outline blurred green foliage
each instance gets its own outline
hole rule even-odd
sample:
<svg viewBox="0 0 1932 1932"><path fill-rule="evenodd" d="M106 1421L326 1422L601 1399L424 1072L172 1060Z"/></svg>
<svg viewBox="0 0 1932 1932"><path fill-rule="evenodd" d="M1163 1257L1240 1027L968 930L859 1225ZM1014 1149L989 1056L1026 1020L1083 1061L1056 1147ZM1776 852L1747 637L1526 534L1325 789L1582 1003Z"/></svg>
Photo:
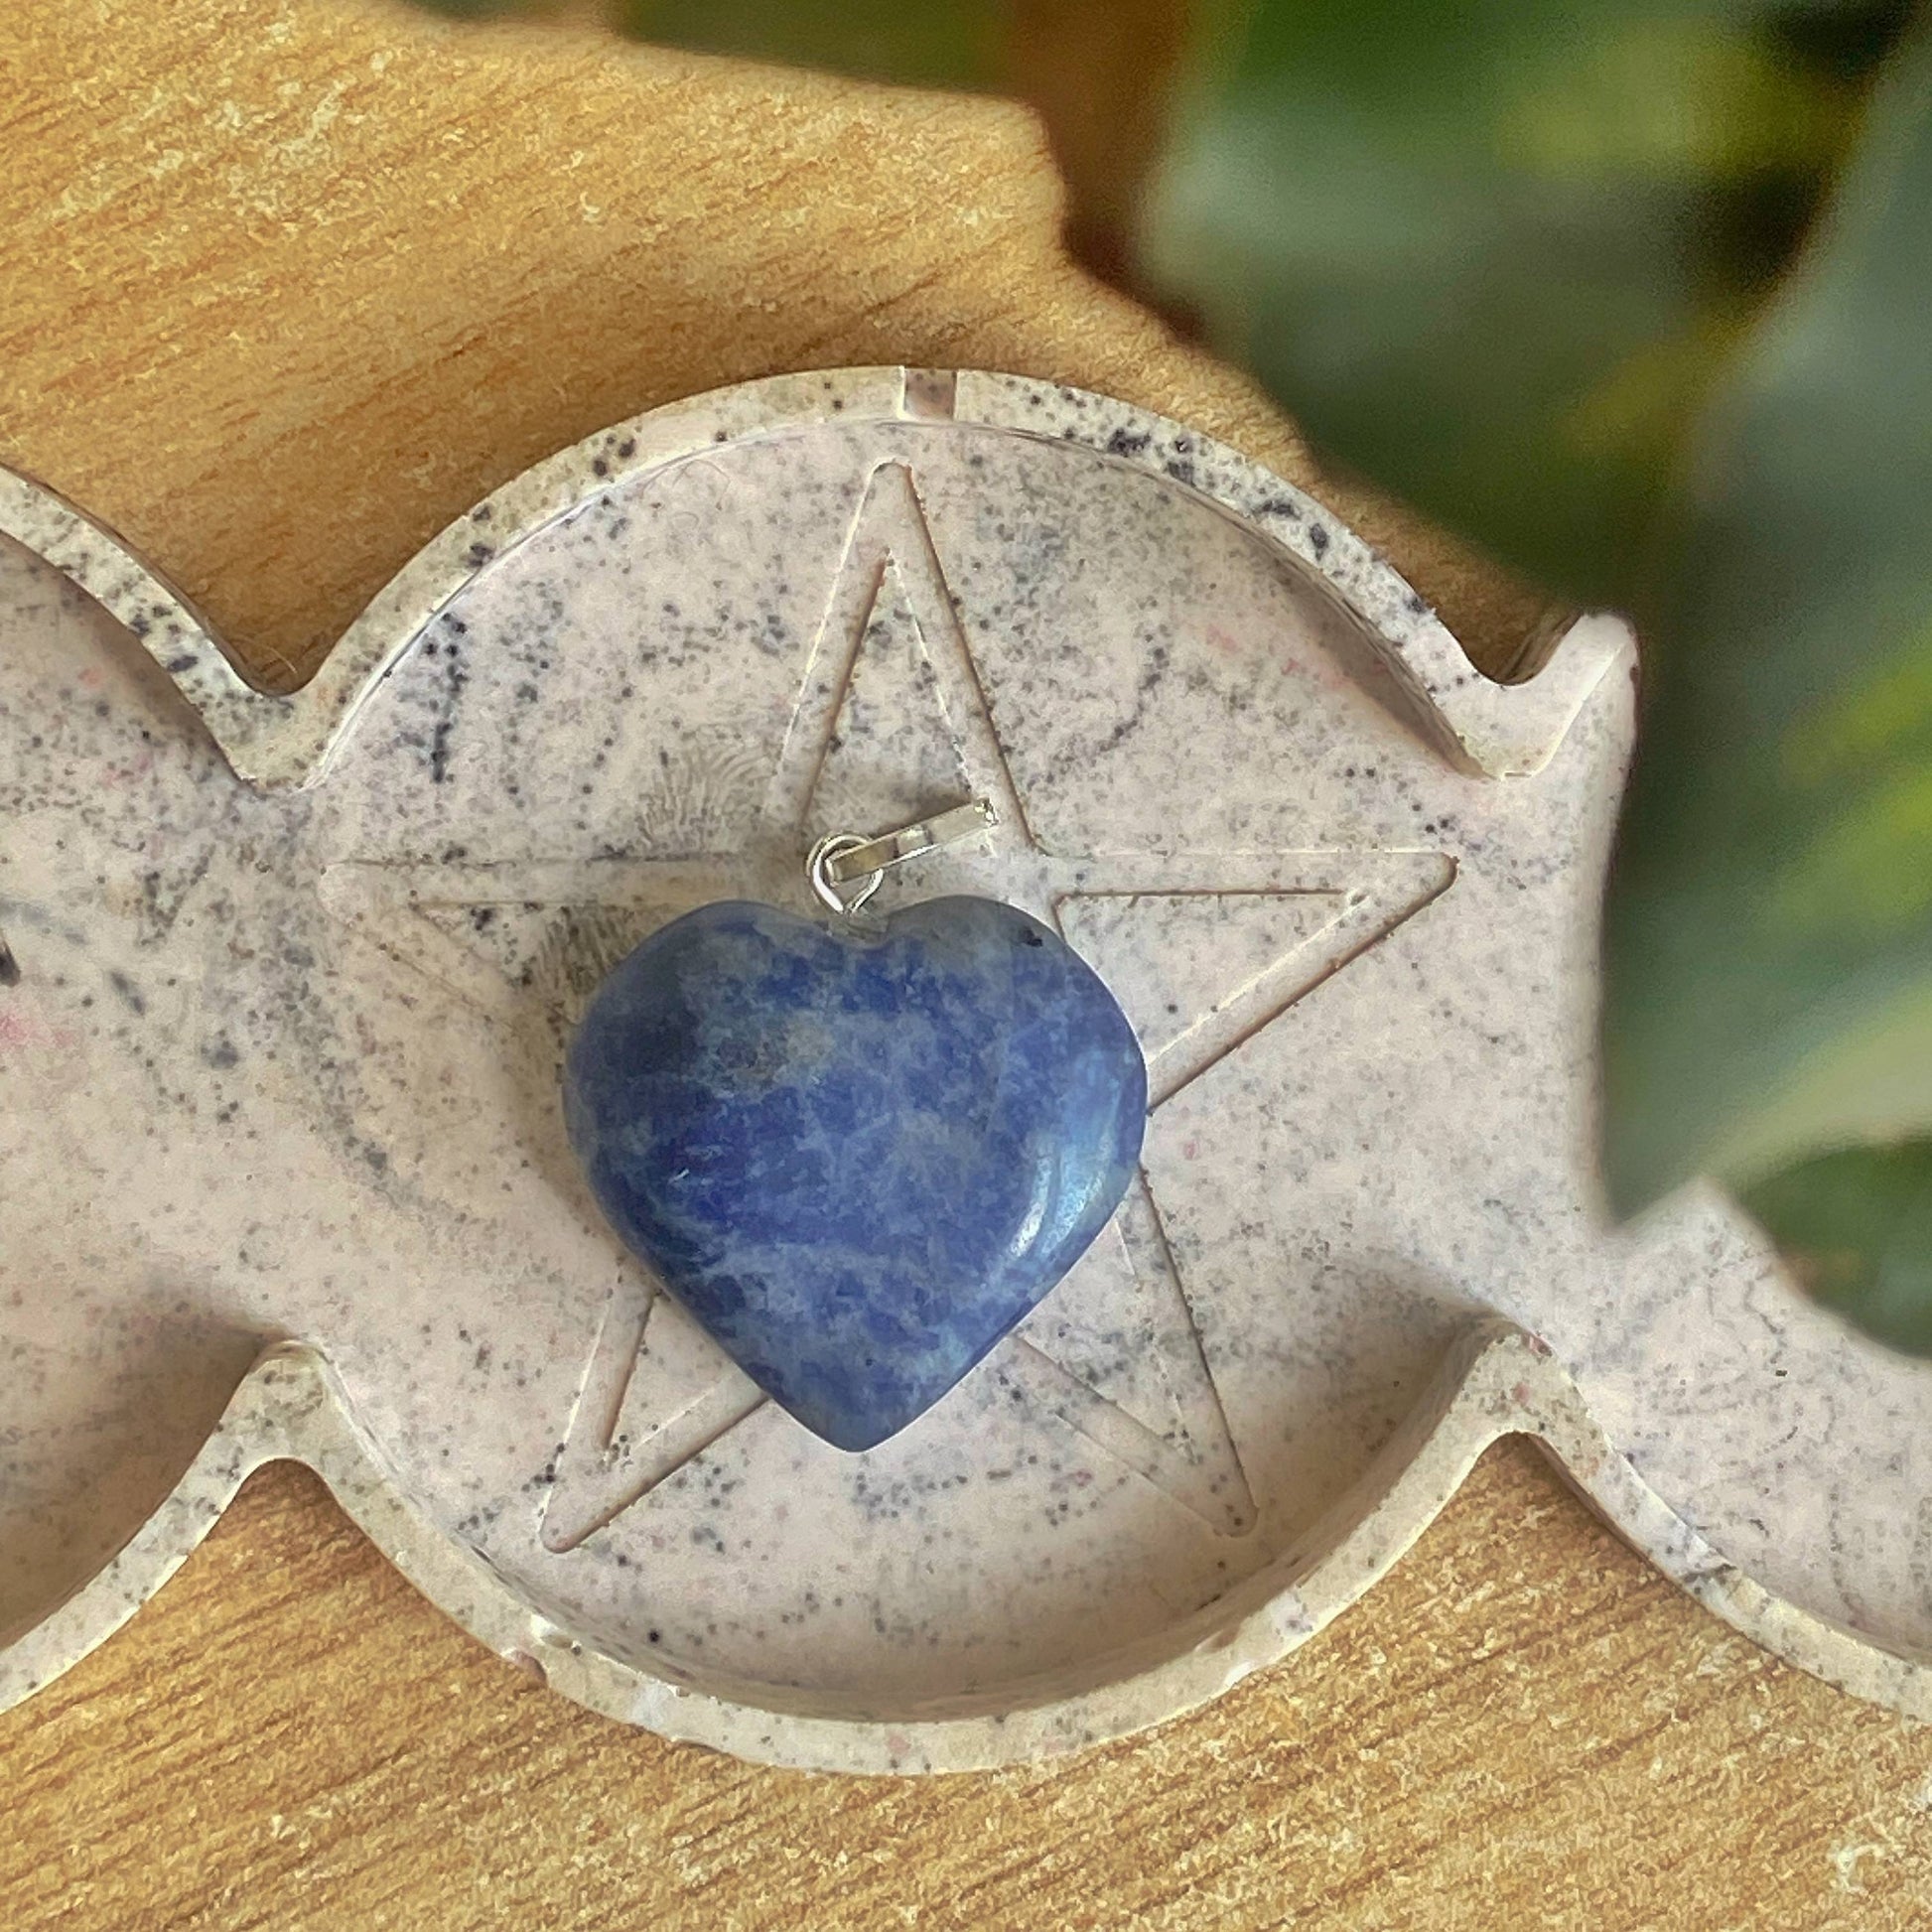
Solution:
<svg viewBox="0 0 1932 1932"><path fill-rule="evenodd" d="M1007 88L1039 107L1070 185L1069 238L1091 263L1254 370L1329 456L1388 486L1567 599L1635 612L1647 641L1643 742L1619 839L1606 919L1604 1167L1614 1202L1629 1212L1701 1173L1736 1188L1820 1296L1891 1343L1932 1353L1932 35L1909 0L617 0L628 32L688 48L802 63L908 84Z"/></svg>
<svg viewBox="0 0 1932 1932"><path fill-rule="evenodd" d="M1837 1188L1832 1248L1865 1260L1837 1274L1836 1301L1878 1331L1932 1349L1932 1297L1922 1302L1916 1330L1903 1318L1896 1181L1932 1149L1932 39L1920 38L1873 93L1863 139L1808 249L1744 343L1697 426L1689 467L1667 503L1646 599L1659 648L1650 671L1644 748L1625 806L1607 921L1605 1035L1611 1181L1621 1198L1637 1203L1699 1169L1730 1180L1789 1249L1813 1249L1822 1186ZM1919 1288L1932 1281L1931 1246L1918 1257Z"/></svg>
<svg viewBox="0 0 1932 1932"><path fill-rule="evenodd" d="M1144 196L1138 266L1151 287L1200 316L1214 345L1255 369L1318 443L1552 587L1590 603L1627 598L1689 416L1725 363L1794 244L1857 120L1854 87L1826 65L1790 56L1779 36L1737 8L1435 0L1341 8L1275 2L1232 12L1177 99L1172 139Z"/></svg>
<svg viewBox="0 0 1932 1932"><path fill-rule="evenodd" d="M1844 1148L1775 1173L1747 1192L1747 1204L1778 1233L1792 1266L1818 1299L1843 1311L1882 1342L1920 1354L1932 1354L1932 1142L1921 1140L1883 1148Z"/></svg>

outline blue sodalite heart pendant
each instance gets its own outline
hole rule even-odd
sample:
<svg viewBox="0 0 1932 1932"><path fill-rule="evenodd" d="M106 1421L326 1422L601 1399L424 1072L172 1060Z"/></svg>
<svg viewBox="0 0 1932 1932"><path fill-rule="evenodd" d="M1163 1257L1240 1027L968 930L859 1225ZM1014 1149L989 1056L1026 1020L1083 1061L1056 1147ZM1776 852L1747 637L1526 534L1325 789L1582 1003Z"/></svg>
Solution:
<svg viewBox="0 0 1932 1932"><path fill-rule="evenodd" d="M1106 1224L1135 1171L1144 1132L1148 1076L1134 1031L1106 986L1054 931L1011 904L957 896L831 927L756 901L715 902L671 922L632 951L601 986L568 1048L565 1077L568 1129L598 1200L615 1227L750 1376L810 1430L846 1450L873 1448L934 1405L1055 1285Z"/></svg>

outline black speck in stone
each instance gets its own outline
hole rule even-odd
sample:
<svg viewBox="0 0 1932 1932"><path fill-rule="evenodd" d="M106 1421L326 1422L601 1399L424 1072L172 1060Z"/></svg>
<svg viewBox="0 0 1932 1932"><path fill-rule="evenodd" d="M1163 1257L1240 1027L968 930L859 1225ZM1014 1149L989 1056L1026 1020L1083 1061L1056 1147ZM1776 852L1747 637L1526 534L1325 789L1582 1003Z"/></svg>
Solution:
<svg viewBox="0 0 1932 1932"><path fill-rule="evenodd" d="M198 660L193 654L182 654L166 661L164 667L171 675L182 676L196 669Z"/></svg>
<svg viewBox="0 0 1932 1932"><path fill-rule="evenodd" d="M486 542L479 541L472 544L467 554L467 560L473 568L479 568L490 561L494 554L494 547Z"/></svg>
<svg viewBox="0 0 1932 1932"><path fill-rule="evenodd" d="M604 457L599 457L594 460L592 467L594 474L600 478L607 478L610 473L610 465Z"/></svg>
<svg viewBox="0 0 1932 1932"><path fill-rule="evenodd" d="M617 446L616 455L621 460L628 460L635 454L636 446L634 438L626 438Z"/></svg>
<svg viewBox="0 0 1932 1932"><path fill-rule="evenodd" d="M1324 526L1311 523L1309 533L1311 545L1317 557L1324 555L1329 543L1329 534Z"/></svg>
<svg viewBox="0 0 1932 1932"><path fill-rule="evenodd" d="M118 970L110 970L108 977L110 985L132 1012L138 1016L144 1016L147 1010L145 1000L127 976Z"/></svg>
<svg viewBox="0 0 1932 1932"><path fill-rule="evenodd" d="M0 987L13 987L20 984L22 976L20 967L16 957L4 939L0 939Z"/></svg>

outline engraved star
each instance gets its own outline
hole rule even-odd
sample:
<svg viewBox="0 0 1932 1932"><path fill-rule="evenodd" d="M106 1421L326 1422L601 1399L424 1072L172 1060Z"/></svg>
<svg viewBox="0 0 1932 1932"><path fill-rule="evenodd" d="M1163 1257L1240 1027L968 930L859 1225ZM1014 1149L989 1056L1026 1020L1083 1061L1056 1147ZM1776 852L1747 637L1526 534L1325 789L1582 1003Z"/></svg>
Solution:
<svg viewBox="0 0 1932 1932"><path fill-rule="evenodd" d="M987 835L906 868L919 891L943 868L947 888L1002 897L1056 925L1108 978L1143 1039L1154 1114L1447 887L1453 867L1439 851L1051 853L1031 827L906 468L888 463L874 473L856 517L754 832L739 850L684 857L571 860L534 864L335 865L323 879L324 903L395 958L510 1029L529 1022L532 987L549 984L548 1025L557 1043L604 972L651 928L716 897L797 897L804 855L824 832L885 829L853 818L984 798L996 820ZM1106 1234L985 1365L1023 1402L1065 1425L1222 1534L1246 1533L1257 1511L1159 1209L1157 1178L1145 1163ZM551 1551L574 1549L767 1400L639 1270L627 1275L607 1310L559 1455L541 1533ZM859 689L862 671L895 660L909 666L927 714L893 719L899 763L882 785L877 769L844 774L845 720L878 697ZM1205 984L1193 954L1210 933L1224 955L1232 932L1249 969L1232 985ZM1122 1333L1130 1338L1139 1391L1099 1388Z"/></svg>

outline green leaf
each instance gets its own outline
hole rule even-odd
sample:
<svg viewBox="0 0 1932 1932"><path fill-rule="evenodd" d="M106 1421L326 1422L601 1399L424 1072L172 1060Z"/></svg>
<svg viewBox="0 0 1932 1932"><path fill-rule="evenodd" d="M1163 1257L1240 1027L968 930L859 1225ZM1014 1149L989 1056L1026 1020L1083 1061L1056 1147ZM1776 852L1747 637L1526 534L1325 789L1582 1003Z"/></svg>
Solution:
<svg viewBox="0 0 1932 1932"><path fill-rule="evenodd" d="M1880 1340L1907 1352L1932 1355L1932 1140L1885 1149L1847 1149L1788 1170L1757 1185L1744 1201L1769 1231L1814 1295Z"/></svg>
<svg viewBox="0 0 1932 1932"><path fill-rule="evenodd" d="M1657 604L1642 749L1621 827L1606 927L1606 1148L1613 1198L1632 1208L1696 1173L1714 1173L1753 1198L1784 1202L1771 1176L1840 1150L1922 1139L1932 1133L1932 35L1911 44L1871 103L1867 138L1806 256L1710 415L1695 466L1677 497ZM1855 1197L1874 1216L1862 1245L1846 1222L1833 1230L1841 1246L1861 1245L1874 1272L1896 1234L1869 1188Z"/></svg>
<svg viewBox="0 0 1932 1932"><path fill-rule="evenodd" d="M1839 60L1785 30L1793 10L1704 4L1442 0L1346 7L1264 0L1213 15L1176 125L1144 204L1137 266L1169 306L1196 315L1215 345L1255 369L1320 445L1552 587L1591 602L1624 603L1688 425L1791 249L1854 126L1858 95Z"/></svg>

